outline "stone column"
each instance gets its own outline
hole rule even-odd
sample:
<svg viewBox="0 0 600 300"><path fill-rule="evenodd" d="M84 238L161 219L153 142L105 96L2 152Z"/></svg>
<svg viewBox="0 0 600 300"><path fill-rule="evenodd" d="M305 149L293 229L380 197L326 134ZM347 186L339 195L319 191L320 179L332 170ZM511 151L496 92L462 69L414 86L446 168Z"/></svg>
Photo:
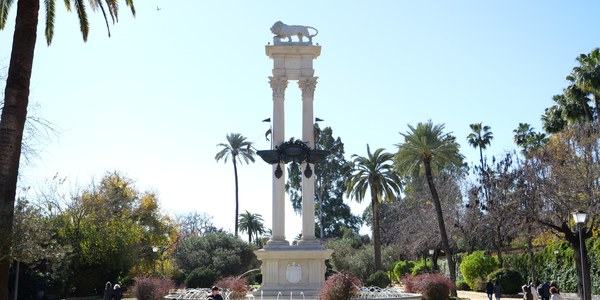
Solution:
<svg viewBox="0 0 600 300"><path fill-rule="evenodd" d="M276 178L274 173L278 166L276 163L272 167L273 184L272 189L272 237L264 248L272 247L289 246L289 242L285 238L285 172L286 168L284 164L280 165L283 175L281 178ZM272 135L272 150L283 143L285 138L285 113L284 108L285 92L288 82L287 78L283 77L269 77L270 81L270 85L273 91L272 97L273 97Z"/></svg>
<svg viewBox="0 0 600 300"><path fill-rule="evenodd" d="M309 164L314 174L308 178L303 174L307 167L307 163L302 163L302 224L302 237L298 244L303 245L320 244L315 235L315 224L314 220L315 214L314 205L315 185L314 164ZM302 93L302 133L303 141L307 142L311 149L315 149L314 132L314 118L313 109L314 93L317 81L317 77L308 77L306 78L299 78L298 83Z"/></svg>

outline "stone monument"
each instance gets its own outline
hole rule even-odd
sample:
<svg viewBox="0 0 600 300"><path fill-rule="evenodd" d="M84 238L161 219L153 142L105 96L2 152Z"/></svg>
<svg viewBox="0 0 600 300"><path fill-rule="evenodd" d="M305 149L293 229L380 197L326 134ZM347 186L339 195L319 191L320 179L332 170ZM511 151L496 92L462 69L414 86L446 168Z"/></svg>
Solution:
<svg viewBox="0 0 600 300"><path fill-rule="evenodd" d="M257 152L267 163L272 164L273 171L272 186L272 236L263 249L254 251L261 262L262 284L259 293L265 296L283 295L302 292L306 296L314 296L324 284L326 270L325 260L329 258L333 251L324 248L320 240L315 237L314 204L315 184L312 172L315 163L324 158L329 152L315 149L313 103L317 79L314 75L313 62L320 54L321 46L313 45L312 38L319 32L311 26L287 25L279 21L270 28L273 35L273 45L266 45L266 55L274 61L273 74L269 78L273 101L272 130L272 149ZM297 245L290 245L285 236L285 167L288 162L301 163L302 183L302 237ZM285 142L285 112L284 107L285 93L289 80L297 80L302 96L302 140ZM299 40L293 42L292 37ZM308 41L302 39L307 37Z"/></svg>

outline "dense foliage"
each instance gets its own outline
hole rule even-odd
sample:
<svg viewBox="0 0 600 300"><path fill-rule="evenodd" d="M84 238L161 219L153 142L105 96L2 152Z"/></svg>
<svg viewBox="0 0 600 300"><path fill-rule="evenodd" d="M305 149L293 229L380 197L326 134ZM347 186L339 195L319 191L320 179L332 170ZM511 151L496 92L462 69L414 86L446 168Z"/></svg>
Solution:
<svg viewBox="0 0 600 300"><path fill-rule="evenodd" d="M492 273L498 267L498 263L496 258L488 255L486 255L484 251L476 251L471 254L464 257L460 265L460 270L463 277L465 281L469 286L472 290L478 290L478 287L476 287L476 283L482 281L486 279L488 274Z"/></svg>
<svg viewBox="0 0 600 300"><path fill-rule="evenodd" d="M256 256L254 255L252 246L230 234L224 233L209 233L202 236L197 236L189 237L181 241L177 246L177 252L174 257L178 265L184 274L191 274L194 270L194 276L199 276L199 274L212 274L211 270L220 276L216 279L232 275L239 275L246 271L254 268L258 266Z"/></svg>
<svg viewBox="0 0 600 300"><path fill-rule="evenodd" d="M369 276L366 281L366 286L374 286L382 288L386 288L386 287L390 286L391 282L387 272L383 271L379 270L381 271L377 271Z"/></svg>
<svg viewBox="0 0 600 300"><path fill-rule="evenodd" d="M495 282L499 282L502 288L502 292L505 294L515 294L521 292L521 288L524 282L524 280L521 274L515 270L507 268L501 268L489 274L488 279L495 283Z"/></svg>

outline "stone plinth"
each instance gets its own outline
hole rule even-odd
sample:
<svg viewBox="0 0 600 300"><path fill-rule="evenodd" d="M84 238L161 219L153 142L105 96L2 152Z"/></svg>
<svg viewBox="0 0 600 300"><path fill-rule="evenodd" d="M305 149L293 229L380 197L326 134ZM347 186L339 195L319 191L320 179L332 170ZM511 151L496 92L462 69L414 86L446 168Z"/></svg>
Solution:
<svg viewBox="0 0 600 300"><path fill-rule="evenodd" d="M259 290L255 292L255 297L260 295L267 296L288 295L292 293L299 296L301 292L307 297L311 297L317 294L324 282L326 269L325 260L331 257L333 251L317 247L290 246L286 248L270 249L262 249L254 252L262 263L261 268L261 272L263 276L261 286Z"/></svg>
<svg viewBox="0 0 600 300"><path fill-rule="evenodd" d="M290 80L296 80L300 78L313 77L314 73L313 64L313 60L319 56L321 51L321 46L291 46L287 45L281 46L270 46L266 46L266 53L274 62L274 66L272 71L274 77L284 77Z"/></svg>

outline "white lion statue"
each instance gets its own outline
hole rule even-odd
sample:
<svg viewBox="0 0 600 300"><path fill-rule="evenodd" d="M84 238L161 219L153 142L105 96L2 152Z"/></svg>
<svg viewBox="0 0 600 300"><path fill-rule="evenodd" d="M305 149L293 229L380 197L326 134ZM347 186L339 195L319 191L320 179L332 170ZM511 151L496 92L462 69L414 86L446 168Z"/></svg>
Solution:
<svg viewBox="0 0 600 300"><path fill-rule="evenodd" d="M280 21L277 21L270 29L273 34L275 34L275 38L279 41L282 38L287 38L288 42L292 42L292 36L297 36L300 42L303 42L303 37L307 37L310 44L312 44L312 38L318 34L318 30L314 27L298 25L287 25ZM311 35L309 32L309 28L315 31L315 34Z"/></svg>

